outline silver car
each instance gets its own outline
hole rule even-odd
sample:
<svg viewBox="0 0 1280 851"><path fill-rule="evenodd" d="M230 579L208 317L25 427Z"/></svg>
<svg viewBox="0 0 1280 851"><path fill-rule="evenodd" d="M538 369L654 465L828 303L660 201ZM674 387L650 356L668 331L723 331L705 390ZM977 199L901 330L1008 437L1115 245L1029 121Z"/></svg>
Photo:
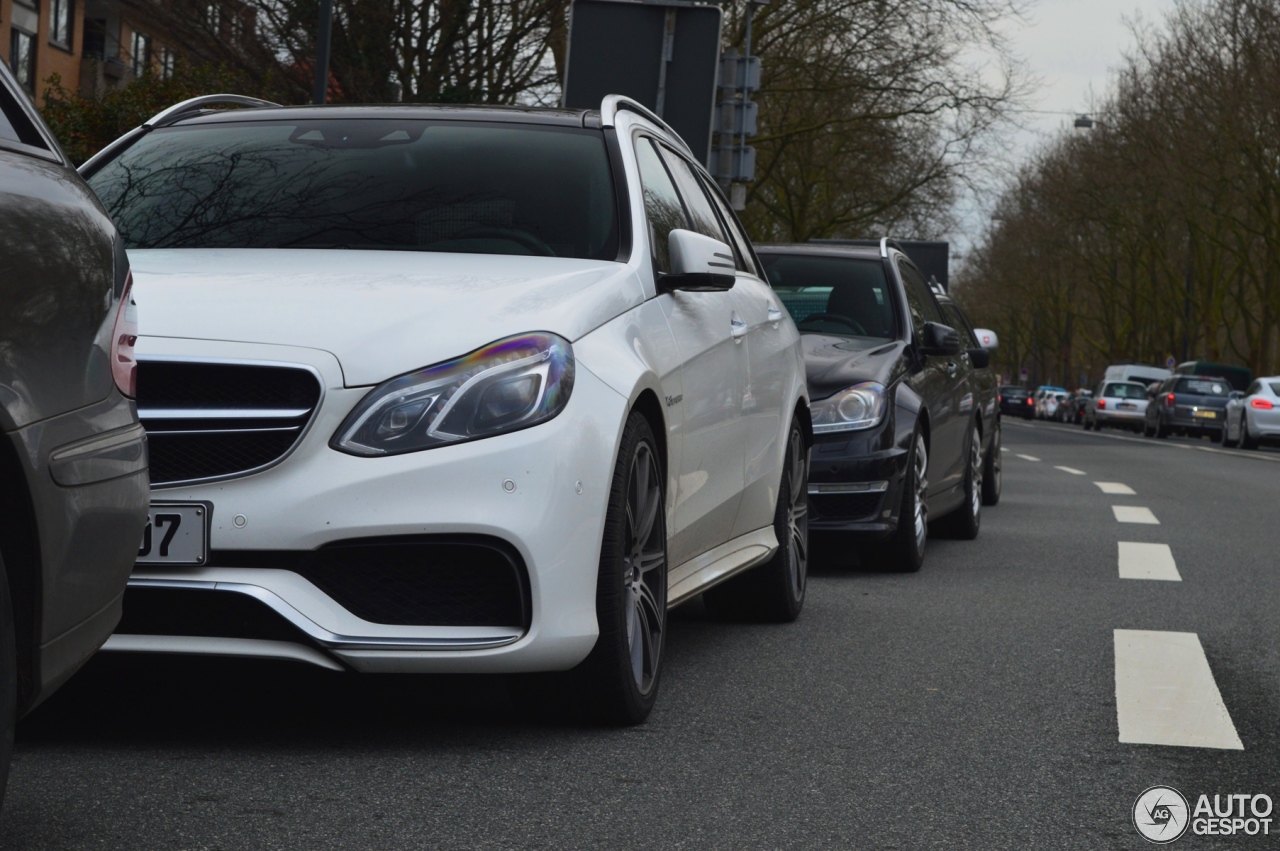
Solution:
<svg viewBox="0 0 1280 851"><path fill-rule="evenodd" d="M1258 378L1241 394L1233 393L1226 406L1225 424L1221 434L1222 444L1227 447L1257 448L1261 442L1280 442L1280 376Z"/></svg>
<svg viewBox="0 0 1280 851"><path fill-rule="evenodd" d="M1086 405L1083 420L1084 429L1101 430L1103 425L1117 425L1137 431L1142 431L1148 400L1147 386L1135 381L1104 381Z"/></svg>

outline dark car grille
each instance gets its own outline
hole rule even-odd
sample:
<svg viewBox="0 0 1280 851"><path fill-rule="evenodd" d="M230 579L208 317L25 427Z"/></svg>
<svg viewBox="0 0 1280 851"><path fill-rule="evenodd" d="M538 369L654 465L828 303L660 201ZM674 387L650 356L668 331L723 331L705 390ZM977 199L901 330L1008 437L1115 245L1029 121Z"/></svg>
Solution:
<svg viewBox="0 0 1280 851"><path fill-rule="evenodd" d="M214 551L211 565L234 567L270 567L292 570L310 581L336 602L365 621L387 625L528 627L530 618L528 586L523 562L517 553L498 540L479 536L433 537L420 538L369 539L340 542L307 552L249 551Z"/></svg>
<svg viewBox="0 0 1280 851"><path fill-rule="evenodd" d="M288 453L296 443L314 413L322 391L315 374L303 368L220 363L143 361L138 366L138 414L148 433L152 484L164 484L245 474L271 464Z"/></svg>
<svg viewBox="0 0 1280 851"><path fill-rule="evenodd" d="M876 513L884 496L883 492L868 492L866 493L832 494L809 494L810 515L816 520L856 520L865 518Z"/></svg>

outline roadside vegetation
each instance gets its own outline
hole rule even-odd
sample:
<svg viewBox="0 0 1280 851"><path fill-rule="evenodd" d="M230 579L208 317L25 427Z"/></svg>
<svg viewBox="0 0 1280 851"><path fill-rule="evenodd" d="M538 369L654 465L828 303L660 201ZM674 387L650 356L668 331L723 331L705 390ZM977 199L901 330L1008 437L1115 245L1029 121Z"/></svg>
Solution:
<svg viewBox="0 0 1280 851"><path fill-rule="evenodd" d="M1263 375L1280 372L1280 0L1213 0L1179 4L1160 28L1140 33L1138 49L1126 60L1090 129L1078 129L1047 146L1015 176L960 277L960 293L980 323L1000 329L1001 345L994 362L1010 376L1027 366L1034 381L1057 381L1073 387L1082 375L1097 378L1108 363L1164 363L1168 358L1242 364Z"/></svg>

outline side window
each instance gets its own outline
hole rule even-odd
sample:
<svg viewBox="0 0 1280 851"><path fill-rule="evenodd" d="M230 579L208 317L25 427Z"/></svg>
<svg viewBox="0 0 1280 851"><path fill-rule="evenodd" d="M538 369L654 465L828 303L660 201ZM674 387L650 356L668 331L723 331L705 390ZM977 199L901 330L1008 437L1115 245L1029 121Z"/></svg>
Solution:
<svg viewBox="0 0 1280 851"><path fill-rule="evenodd" d="M703 179L703 184L706 191L720 215L721 220L731 239L731 243L734 248L738 263L738 269L765 280L763 272L756 267L750 247L750 243L735 217L716 188L709 185Z"/></svg>
<svg viewBox="0 0 1280 851"><path fill-rule="evenodd" d="M679 192L685 203L694 231L722 242L729 242L710 203L693 170L685 160L665 146L659 146L664 159L675 181Z"/></svg>
<svg viewBox="0 0 1280 851"><path fill-rule="evenodd" d="M649 139L637 138L635 147L646 213L649 225L649 236L655 262L659 272L668 273L670 269L668 238L670 230L689 227L681 201L668 173Z"/></svg>
<svg viewBox="0 0 1280 851"><path fill-rule="evenodd" d="M912 266L899 259L898 267L904 282L910 301L913 290L919 302L923 317L923 321L945 323L941 310L932 292L918 271ZM913 319L915 311L913 306Z"/></svg>
<svg viewBox="0 0 1280 851"><path fill-rule="evenodd" d="M974 348L979 346L975 333L959 307L952 304L946 304L943 308L948 324L955 328L960 334L962 339L967 338L966 348Z"/></svg>
<svg viewBox="0 0 1280 851"><path fill-rule="evenodd" d="M1259 393L1261 389L1261 382L1255 380L1245 391L1245 395L1250 396Z"/></svg>
<svg viewBox="0 0 1280 851"><path fill-rule="evenodd" d="M47 145L18 100L22 96L13 91L6 85L4 79L0 77L0 141L18 142L24 145L47 150Z"/></svg>

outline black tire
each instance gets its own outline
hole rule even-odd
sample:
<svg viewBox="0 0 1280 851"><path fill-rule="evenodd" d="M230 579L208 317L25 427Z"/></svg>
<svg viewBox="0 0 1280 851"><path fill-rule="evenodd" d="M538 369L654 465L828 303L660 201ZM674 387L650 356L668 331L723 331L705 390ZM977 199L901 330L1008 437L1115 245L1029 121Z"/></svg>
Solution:
<svg viewBox="0 0 1280 851"><path fill-rule="evenodd" d="M984 462L982 485L982 503L987 506L993 506L998 504L1001 494L1002 478L1002 430L1001 423L997 419L993 437Z"/></svg>
<svg viewBox="0 0 1280 851"><path fill-rule="evenodd" d="M0 806L2 806L12 757L17 706L17 661L14 617L7 576L2 558L0 558Z"/></svg>
<svg viewBox="0 0 1280 851"><path fill-rule="evenodd" d="M1240 437L1239 444L1242 449L1254 450L1259 447L1259 441L1249 434L1247 415L1242 412L1240 428Z"/></svg>
<svg viewBox="0 0 1280 851"><path fill-rule="evenodd" d="M896 530L886 539L864 547L864 555L871 564L881 569L899 572L918 572L923 564L928 533L927 475L928 467L928 446L918 426L912 437L902 484Z"/></svg>
<svg viewBox="0 0 1280 851"><path fill-rule="evenodd" d="M599 637L589 656L574 671L580 692L600 722L630 726L644 721L653 707L658 692L665 635L668 566L665 521L665 482L656 439L645 417L634 411L626 423L615 469L603 535L596 595Z"/></svg>
<svg viewBox="0 0 1280 851"><path fill-rule="evenodd" d="M792 423L775 511L774 531L780 545L770 561L742 573L704 593L703 600L709 614L716 618L730 620L752 620L779 623L793 622L799 615L804 605L809 549L807 488L809 453L800 424Z"/></svg>
<svg viewBox="0 0 1280 851"><path fill-rule="evenodd" d="M969 437L966 447L966 467L963 485L964 500L961 505L949 514L935 522L937 529L948 537L964 540L975 540L980 531L984 464L981 458L981 436L976 422L971 425Z"/></svg>
<svg viewBox="0 0 1280 851"><path fill-rule="evenodd" d="M1161 419L1157 416L1154 428L1154 436L1158 439L1168 439L1170 431L1163 423Z"/></svg>

